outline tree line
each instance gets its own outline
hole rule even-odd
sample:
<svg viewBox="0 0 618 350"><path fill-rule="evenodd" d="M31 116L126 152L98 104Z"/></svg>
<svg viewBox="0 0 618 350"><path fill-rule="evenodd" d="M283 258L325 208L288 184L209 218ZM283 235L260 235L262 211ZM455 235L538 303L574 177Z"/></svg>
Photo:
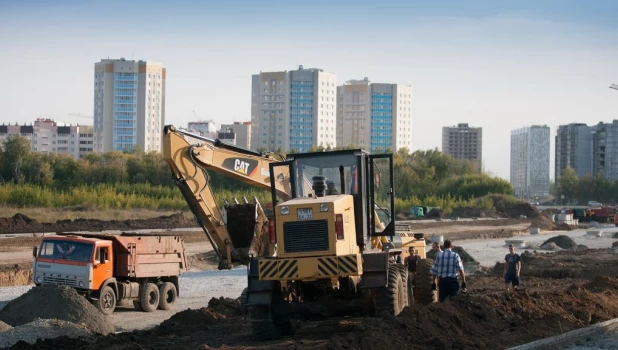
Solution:
<svg viewBox="0 0 618 350"><path fill-rule="evenodd" d="M131 151L125 152L114 151L102 153L91 153L78 161L67 155L48 154L32 152L28 140L18 135L10 135L4 143L4 150L0 150L0 182L3 186L18 185L28 185L39 186L47 190L66 191L79 187L103 185L125 186L126 191L130 191L126 184L141 185L134 187L148 197L147 186L158 187L174 187L170 170L161 153L155 152L145 153L138 147ZM417 203L429 198L433 201L464 201L494 193L503 194L512 194L511 185L505 180L478 171L474 164L468 161L458 160L435 149L411 152L404 148L393 154L396 195L400 203ZM230 190L241 192L245 195L255 194L260 198L266 198L263 192L246 184L213 172L209 172L211 185L215 194L222 193L230 194ZM174 191L176 198L181 198L180 191ZM152 193L169 193L157 190ZM319 151L327 149L315 149Z"/></svg>
<svg viewBox="0 0 618 350"><path fill-rule="evenodd" d="M597 201L606 204L614 204L618 195L618 181L613 181L599 175L594 177L589 175L579 178L573 168L568 168L564 170L563 175L557 178L550 191L554 197L557 204L566 205L587 205L587 201Z"/></svg>

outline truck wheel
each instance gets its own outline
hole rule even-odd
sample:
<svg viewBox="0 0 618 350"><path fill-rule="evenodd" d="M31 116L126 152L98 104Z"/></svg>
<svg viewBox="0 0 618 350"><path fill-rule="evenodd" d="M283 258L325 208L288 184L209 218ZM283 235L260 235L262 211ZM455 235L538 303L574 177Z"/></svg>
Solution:
<svg viewBox="0 0 618 350"><path fill-rule="evenodd" d="M148 312L154 312L157 308L159 304L159 290L155 284L151 283L147 283L142 286L140 293L140 304L143 311Z"/></svg>
<svg viewBox="0 0 618 350"><path fill-rule="evenodd" d="M376 315L380 317L389 316L397 316L401 311L403 307L405 289L403 289L403 284L400 275L400 269L395 264L391 264L388 271L387 288L380 288L377 293L375 303Z"/></svg>
<svg viewBox="0 0 618 350"><path fill-rule="evenodd" d="M433 277L431 272L431 268L433 264L433 260L429 259L422 259L417 263L415 292L418 300L421 305L426 305L437 302L437 295L436 291L432 291L431 285L433 281Z"/></svg>
<svg viewBox="0 0 618 350"><path fill-rule="evenodd" d="M108 315L112 314L115 309L116 305L116 296L113 289L109 286L104 286L106 287L102 288L99 294L99 298L93 302L96 308L100 310L103 314Z"/></svg>
<svg viewBox="0 0 618 350"><path fill-rule="evenodd" d="M171 310L174 306L177 299L177 292L176 288L174 284L170 282L165 282L159 286L159 301L158 305L159 309L166 310Z"/></svg>

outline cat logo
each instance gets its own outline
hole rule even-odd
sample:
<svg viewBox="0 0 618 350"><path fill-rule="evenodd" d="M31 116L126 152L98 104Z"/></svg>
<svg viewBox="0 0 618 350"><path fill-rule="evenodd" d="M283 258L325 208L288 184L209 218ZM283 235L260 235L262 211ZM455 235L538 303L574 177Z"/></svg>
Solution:
<svg viewBox="0 0 618 350"><path fill-rule="evenodd" d="M228 158L223 163L223 167L229 170L232 170L237 173L247 176L253 176L253 175L257 169L257 161L255 160L244 158Z"/></svg>

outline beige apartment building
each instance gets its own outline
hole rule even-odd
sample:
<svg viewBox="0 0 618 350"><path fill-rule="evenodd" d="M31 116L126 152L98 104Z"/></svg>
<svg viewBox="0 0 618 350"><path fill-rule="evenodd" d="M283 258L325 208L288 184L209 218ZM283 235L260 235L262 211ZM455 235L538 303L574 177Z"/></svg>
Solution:
<svg viewBox="0 0 618 350"><path fill-rule="evenodd" d="M161 63L122 59L104 59L99 62L95 63L94 86L94 136L96 152L105 152L113 150L123 151L132 149L137 143L146 152L162 150L162 130L165 123L165 92L166 72Z"/></svg>
<svg viewBox="0 0 618 350"><path fill-rule="evenodd" d="M76 159L82 158L88 154L93 152L93 127L77 125L73 126L60 126L52 119L37 118L33 125L0 125L0 147L4 150L4 143L10 135L17 134L29 140L33 152L58 154L70 156Z"/></svg>
<svg viewBox="0 0 618 350"><path fill-rule="evenodd" d="M346 147L353 145L373 152L390 150L395 151L404 147L411 148L412 131L411 104L412 89L411 85L371 83L367 77L362 80L350 80L337 88L337 145Z"/></svg>
<svg viewBox="0 0 618 350"><path fill-rule="evenodd" d="M463 159L472 161L477 167L479 171L482 169L482 127L471 127L466 123L461 123L456 126L442 128L442 152L450 155L457 159Z"/></svg>
<svg viewBox="0 0 618 350"><path fill-rule="evenodd" d="M234 122L231 124L221 124L221 130L231 130L234 134L234 144L247 149L251 149L251 136L252 126L251 122Z"/></svg>
<svg viewBox="0 0 618 350"><path fill-rule="evenodd" d="M299 66L298 70L273 72L261 72L252 76L251 134L250 143L253 150L264 148L269 151L275 151L279 149L285 151L294 150L298 152L307 152L312 146L336 147L336 75L316 68L306 68Z"/></svg>

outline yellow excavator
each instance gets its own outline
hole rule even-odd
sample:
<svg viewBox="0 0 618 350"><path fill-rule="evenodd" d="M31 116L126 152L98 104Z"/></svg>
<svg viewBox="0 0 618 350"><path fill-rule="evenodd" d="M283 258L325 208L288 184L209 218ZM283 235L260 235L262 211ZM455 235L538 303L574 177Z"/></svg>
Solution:
<svg viewBox="0 0 618 350"><path fill-rule="evenodd" d="M351 314L396 315L413 301L408 298L408 269L400 263L407 255L408 247L416 247L423 259L425 253L425 235L411 232L408 226L396 225L394 217L395 192L392 154L370 154L362 149L292 154L284 159L273 154L263 154L180 130L169 125L164 128L164 156L172 171L173 177L220 259L219 269L230 268L236 263L248 265L248 286L243 300L248 309L254 336L259 339L270 339L295 333L297 319L316 315L327 316ZM220 209L209 186L208 170L223 174L271 192L273 215L267 219L258 200L227 203ZM417 265L414 299L423 304L435 302L436 294L431 289L431 260L422 259Z"/></svg>

